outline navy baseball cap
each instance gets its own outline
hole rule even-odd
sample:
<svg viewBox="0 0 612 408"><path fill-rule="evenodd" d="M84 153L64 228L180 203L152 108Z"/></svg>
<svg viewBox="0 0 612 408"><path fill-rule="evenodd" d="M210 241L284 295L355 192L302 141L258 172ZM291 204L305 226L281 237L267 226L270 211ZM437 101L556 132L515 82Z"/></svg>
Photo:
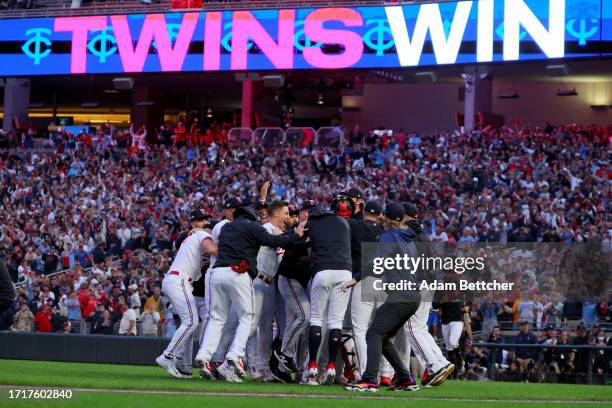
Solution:
<svg viewBox="0 0 612 408"><path fill-rule="evenodd" d="M381 215L382 213L382 207L378 202L374 201L370 201L366 203L364 211L367 213L375 215Z"/></svg>
<svg viewBox="0 0 612 408"><path fill-rule="evenodd" d="M266 203L262 202L257 202L254 207L255 209L256 210L268 209L268 205Z"/></svg>
<svg viewBox="0 0 612 408"><path fill-rule="evenodd" d="M393 220L398 221L402 221L405 214L405 212L404 208L401 203L395 202L391 202L386 205L385 210L385 216L390 219Z"/></svg>
<svg viewBox="0 0 612 408"><path fill-rule="evenodd" d="M294 216L298 215L300 210L299 209L296 205L291 204L288 206L289 214L290 216Z"/></svg>
<svg viewBox="0 0 612 408"><path fill-rule="evenodd" d="M344 194L345 195L349 197L359 199L364 199L360 190L354 187L346 191Z"/></svg>
<svg viewBox="0 0 612 408"><path fill-rule="evenodd" d="M314 200L307 200L302 203L302 205L299 211L308 210L315 207L316 207L316 202L315 204Z"/></svg>
<svg viewBox="0 0 612 408"><path fill-rule="evenodd" d="M242 200L238 197L233 197L229 199L228 199L225 204L224 207L226 209L235 209L240 207L244 204Z"/></svg>
<svg viewBox="0 0 612 408"><path fill-rule="evenodd" d="M416 207L412 204L407 202L403 202L402 205L404 207L405 215L414 218L418 218L418 215Z"/></svg>
<svg viewBox="0 0 612 408"><path fill-rule="evenodd" d="M211 216L201 209L194 209L190 214L189 218L191 222L197 221L206 220L211 218Z"/></svg>

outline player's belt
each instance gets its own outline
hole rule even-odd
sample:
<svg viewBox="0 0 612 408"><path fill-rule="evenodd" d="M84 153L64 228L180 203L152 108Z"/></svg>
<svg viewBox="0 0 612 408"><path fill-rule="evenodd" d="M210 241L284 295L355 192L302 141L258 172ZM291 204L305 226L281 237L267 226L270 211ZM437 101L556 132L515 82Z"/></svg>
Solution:
<svg viewBox="0 0 612 408"><path fill-rule="evenodd" d="M180 272L176 271L172 271L168 273L171 275L179 276L179 277L183 275ZM190 282L192 282L192 278L185 278Z"/></svg>
<svg viewBox="0 0 612 408"><path fill-rule="evenodd" d="M260 274L256 277L263 281L268 285L270 285L272 283L272 279L269 278L263 274Z"/></svg>

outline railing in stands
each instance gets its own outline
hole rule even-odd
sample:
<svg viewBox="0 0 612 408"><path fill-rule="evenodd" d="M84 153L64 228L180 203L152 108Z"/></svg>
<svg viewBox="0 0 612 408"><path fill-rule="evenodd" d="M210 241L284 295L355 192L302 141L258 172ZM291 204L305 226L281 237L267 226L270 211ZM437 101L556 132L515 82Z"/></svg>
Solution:
<svg viewBox="0 0 612 408"><path fill-rule="evenodd" d="M128 14L147 14L174 11L178 12L200 10L204 11L225 10L236 10L306 8L337 7L380 6L389 5L406 5L424 2L416 0L399 0L395 1L383 0L262 0L236 1L205 1L201 8L194 9L172 8L170 0L162 0L158 3L146 4L139 1L95 1L73 8L72 0L60 0L58 1L44 2L41 6L30 9L18 9L0 10L0 19L7 18L22 18L93 15ZM438 0L440 2L455 0Z"/></svg>
<svg viewBox="0 0 612 408"><path fill-rule="evenodd" d="M66 268L49 274L43 275L46 277L52 278L52 277L56 276L70 272L72 268ZM21 276L15 284L16 288L26 284L27 280L25 276ZM112 261L110 265L115 265L120 261L119 257L115 256ZM92 271L94 267L87 267L89 268L84 268L83 271L88 273Z"/></svg>

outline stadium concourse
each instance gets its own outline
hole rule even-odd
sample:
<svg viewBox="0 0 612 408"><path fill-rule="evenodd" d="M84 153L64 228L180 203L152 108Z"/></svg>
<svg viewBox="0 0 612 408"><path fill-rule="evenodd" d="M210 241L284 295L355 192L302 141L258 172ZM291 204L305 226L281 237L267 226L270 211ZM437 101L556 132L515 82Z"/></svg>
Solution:
<svg viewBox="0 0 612 408"><path fill-rule="evenodd" d="M612 127L569 125L565 126L485 128L464 134L459 131L427 134L396 132L392 137L372 131L346 130L344 146L316 146L306 133L297 145L267 149L252 145L231 148L227 147L227 126L214 126L202 133L186 122L145 135L103 126L94 134L53 133L53 149L32 149L31 133L3 135L4 148L0 152L0 215L11 222L0 224L0 257L7 259L13 279L22 283L14 306L2 316L0 330L76 333L130 334L171 337L176 326L166 298L160 292L161 280L172 258L174 239L189 226L187 216L191 208L201 208L220 219L226 199L235 196L253 204L258 199L260 185L269 180L271 199L282 199L298 206L311 199L327 208L337 193L356 186L368 201L409 201L418 206L425 230L433 242L602 242L608 252L612 244L612 226L606 217L611 174L607 155ZM537 343L556 338L563 344L610 344L605 329L611 318L610 298L594 299L582 303L540 290L536 281L527 290L493 302L499 307L509 306L498 318L504 328L513 329L520 320L528 320L532 327L516 335L516 342ZM533 374L533 368L517 364L519 359L531 358L544 366L570 358L568 353L547 353L540 362L536 354L524 349L520 355L505 352L498 378L518 382ZM482 379L491 354L475 345L467 348L465 379ZM585 353L572 353L572 363L560 365L559 382L583 382L588 365ZM490 308L490 298L471 302L473 331L480 330ZM605 353L591 366L598 382L606 382L610 357ZM582 273L583 281L574 284L592 288L602 284ZM126 317L128 308L137 310L137 330ZM500 342L500 333L492 332L491 342ZM577 330L566 321L583 321ZM514 343L516 331L505 332ZM429 328L435 335L436 323Z"/></svg>

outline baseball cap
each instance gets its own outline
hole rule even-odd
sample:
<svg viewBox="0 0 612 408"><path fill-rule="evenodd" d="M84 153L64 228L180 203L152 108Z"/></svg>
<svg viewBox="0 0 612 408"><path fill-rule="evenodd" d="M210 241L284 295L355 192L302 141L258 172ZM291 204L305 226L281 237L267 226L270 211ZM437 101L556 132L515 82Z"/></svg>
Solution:
<svg viewBox="0 0 612 408"><path fill-rule="evenodd" d="M403 202L402 205L404 209L405 213L405 215L413 218L417 218L418 216L416 207L412 204L407 202Z"/></svg>
<svg viewBox="0 0 612 408"><path fill-rule="evenodd" d="M302 203L302 205L299 211L308 210L317 206L314 201L315 200L307 200Z"/></svg>
<svg viewBox="0 0 612 408"><path fill-rule="evenodd" d="M268 209L268 205L266 203L262 202L257 202L254 207L255 209L256 210Z"/></svg>
<svg viewBox="0 0 612 408"><path fill-rule="evenodd" d="M385 216L390 219L393 220L398 221L402 221L403 217L404 217L405 213L404 207L399 203L395 202L391 202L386 205L385 210Z"/></svg>
<svg viewBox="0 0 612 408"><path fill-rule="evenodd" d="M246 206L238 206L234 214L234 218L245 218L255 222L259 222L259 215L252 207Z"/></svg>
<svg viewBox="0 0 612 408"><path fill-rule="evenodd" d="M299 211L299 209L296 205L290 204L288 207L289 212L290 216L293 216L298 215Z"/></svg>
<svg viewBox="0 0 612 408"><path fill-rule="evenodd" d="M374 201L370 201L366 203L366 205L364 211L367 213L375 215L381 215L382 213L382 207L378 202Z"/></svg>
<svg viewBox="0 0 612 408"><path fill-rule="evenodd" d="M360 190L354 187L346 191L344 194L345 195L352 198L363 199L363 198L362 194Z"/></svg>
<svg viewBox="0 0 612 408"><path fill-rule="evenodd" d="M190 213L190 217L189 218L191 222L205 220L210 218L210 215L205 212L204 210L200 209L195 209Z"/></svg>
<svg viewBox="0 0 612 408"><path fill-rule="evenodd" d="M244 204L242 200L238 197L233 197L229 199L228 199L225 204L224 207L226 209L235 209L240 207Z"/></svg>

